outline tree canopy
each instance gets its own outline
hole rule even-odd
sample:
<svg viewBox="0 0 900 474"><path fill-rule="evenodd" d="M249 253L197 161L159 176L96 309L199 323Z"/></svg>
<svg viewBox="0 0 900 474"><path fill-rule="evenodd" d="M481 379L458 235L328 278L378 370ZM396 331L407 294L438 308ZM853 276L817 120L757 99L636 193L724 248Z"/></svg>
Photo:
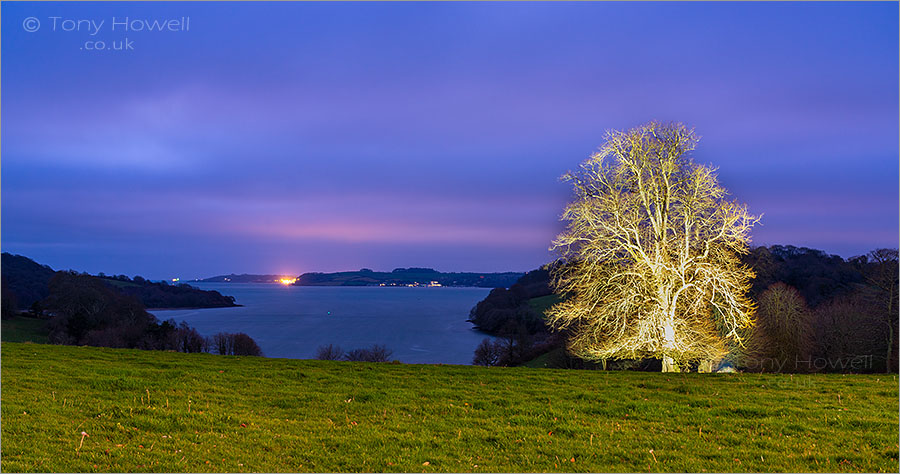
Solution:
<svg viewBox="0 0 900 474"><path fill-rule="evenodd" d="M720 359L727 351L727 342L741 344L742 329L753 324L754 305L747 296L754 273L739 260L748 250L749 231L757 219L749 214L745 206L728 199L726 190L718 184L715 169L694 163L691 154L699 141L694 132L683 125L652 122L630 130L607 132L605 144L576 170L563 176L574 185L574 199L565 209L561 219L567 223L566 230L557 237L552 248L560 252L560 264L555 266L552 285L565 298L547 313L553 327L570 329L569 351L588 360L653 357L663 358L663 370L677 370L693 362Z"/></svg>

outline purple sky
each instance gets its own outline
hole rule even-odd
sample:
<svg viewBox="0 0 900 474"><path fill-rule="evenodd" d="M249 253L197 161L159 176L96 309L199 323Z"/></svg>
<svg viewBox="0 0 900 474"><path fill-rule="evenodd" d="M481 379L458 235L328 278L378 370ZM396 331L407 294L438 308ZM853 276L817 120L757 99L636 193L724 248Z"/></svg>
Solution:
<svg viewBox="0 0 900 474"><path fill-rule="evenodd" d="M2 248L58 268L162 278L193 278L225 273L289 273L424 265L445 271L526 271L553 259L548 250L570 190L558 177L585 159L601 144L604 130L629 128L652 119L685 121L703 137L694 159L720 167L720 182L764 220L753 232L753 243L807 246L848 257L898 242L898 3L701 3L446 3L98 4L2 3ZM113 17L130 21L190 18L190 31L112 31ZM62 19L104 21L99 30L64 31ZM103 41L111 48L128 38L133 51L87 51L88 41ZM41 22L38 31L25 31L29 16Z"/></svg>

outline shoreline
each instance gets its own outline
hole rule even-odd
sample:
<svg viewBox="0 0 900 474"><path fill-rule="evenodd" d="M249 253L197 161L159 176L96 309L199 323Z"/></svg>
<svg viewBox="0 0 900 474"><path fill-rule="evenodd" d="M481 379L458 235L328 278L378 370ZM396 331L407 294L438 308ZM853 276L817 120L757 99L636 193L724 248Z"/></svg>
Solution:
<svg viewBox="0 0 900 474"><path fill-rule="evenodd" d="M218 306L196 307L176 307L154 308L145 308L146 311L165 311L188 310L210 309L225 308L242 307L245 305L235 304L236 305L224 306Z"/></svg>

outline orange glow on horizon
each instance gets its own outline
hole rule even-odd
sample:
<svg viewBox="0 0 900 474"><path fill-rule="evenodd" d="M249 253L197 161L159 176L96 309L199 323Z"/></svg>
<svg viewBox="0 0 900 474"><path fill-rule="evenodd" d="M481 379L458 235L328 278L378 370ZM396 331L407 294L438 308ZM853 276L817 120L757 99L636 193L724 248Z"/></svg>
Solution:
<svg viewBox="0 0 900 474"><path fill-rule="evenodd" d="M295 283L296 282L296 278L284 277L286 278L281 278L278 282L284 285L291 285Z"/></svg>

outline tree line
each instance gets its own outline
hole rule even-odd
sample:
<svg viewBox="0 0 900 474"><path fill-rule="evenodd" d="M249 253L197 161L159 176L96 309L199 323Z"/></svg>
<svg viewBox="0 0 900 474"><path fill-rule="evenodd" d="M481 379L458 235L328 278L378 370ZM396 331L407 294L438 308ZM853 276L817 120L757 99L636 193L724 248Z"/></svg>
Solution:
<svg viewBox="0 0 900 474"><path fill-rule="evenodd" d="M692 155L701 138L684 124L652 121L626 131L608 130L604 144L575 170L562 177L573 185L573 197L560 216L566 227L552 242L558 257L550 268L550 287L560 298L542 313L555 332L564 332L567 353L606 366L609 361L658 359L664 372L717 370L725 363L751 370L820 370L893 371L896 366L897 290L897 249L879 249L844 263L842 258L807 249L776 247L750 252L750 229L759 221L718 182L715 166L694 162ZM529 330L521 303L514 309L520 313L507 318L523 334ZM489 330L496 326L487 310L478 320L479 326ZM480 346L482 354L498 348L498 342ZM777 265L787 259L800 265ZM517 344L508 344L509 355Z"/></svg>
<svg viewBox="0 0 900 474"><path fill-rule="evenodd" d="M18 306L21 302L27 304L29 316L45 320L49 343L59 344L188 352L207 352L228 355L262 355L260 348L251 337L243 333L219 333L206 338L185 322L177 323L173 320L160 321L146 310L146 303L139 298L146 296L151 303L158 290L174 296L185 295L193 303L200 300L216 304L234 306L234 297L224 297L218 293L148 282L139 276L132 279L123 275L111 277L90 275L73 271L54 271L49 267L40 265L25 257L3 253L2 283L3 319L19 316Z"/></svg>
<svg viewBox="0 0 900 474"><path fill-rule="evenodd" d="M784 245L754 247L741 261L756 271L749 293L751 299L757 305L755 331L749 332L745 347L734 348L722 362L740 370L770 372L890 372L898 369L898 273L896 249L877 249L865 255L846 259L814 249ZM601 368L603 363L578 358L566 353L567 331L553 331L547 323L541 308L531 303L547 298L556 299L550 287L550 271L548 266L528 273L509 289L497 288L471 310L470 319L477 328L497 338L482 340L473 357L473 364L513 366L523 364L543 354L550 354L550 365L561 368ZM659 360L607 360L608 367L659 370Z"/></svg>
<svg viewBox="0 0 900 474"><path fill-rule="evenodd" d="M898 305L898 249L876 249L865 255L845 260L820 251L786 246L753 249L748 259L758 268L752 291L757 305L756 324L748 333L744 347L735 347L728 358L743 370L794 372L829 371L834 372L895 372L898 367L897 347Z"/></svg>
<svg viewBox="0 0 900 474"><path fill-rule="evenodd" d="M394 351L380 344L375 344L368 348L360 348L351 350L345 352L340 346L333 344L329 344L317 347L316 356L316 360L325 360L336 361L341 360L363 362L388 362Z"/></svg>
<svg viewBox="0 0 900 474"><path fill-rule="evenodd" d="M57 272L49 283L49 295L43 302L50 317L47 323L49 342L58 344L153 350L167 350L190 353L207 352L225 355L243 355L262 356L262 351L251 337L243 333L227 333L221 332L210 337L201 336L197 330L183 321L179 324L172 320L159 322L155 316L146 311L145 307L135 296L117 291L98 278L71 272Z"/></svg>
<svg viewBox="0 0 900 474"><path fill-rule="evenodd" d="M95 277L118 292L134 296L147 308L204 308L237 306L234 297L220 294L218 291L197 289L186 284L170 285L166 281L154 282L137 275L131 278L125 275L114 275L108 276L101 272ZM39 314L43 309L44 299L48 297L50 281L57 272L48 266L39 264L24 256L2 253L2 289L3 317L11 317L21 310L28 310ZM67 273L75 273L85 276L91 276L87 273L68 270Z"/></svg>
<svg viewBox="0 0 900 474"><path fill-rule="evenodd" d="M115 277L105 277L123 293L135 296L148 308L209 308L238 306L233 296L224 295L214 290L201 290L185 283L171 285L165 281L151 282L138 275L132 278L122 275Z"/></svg>

